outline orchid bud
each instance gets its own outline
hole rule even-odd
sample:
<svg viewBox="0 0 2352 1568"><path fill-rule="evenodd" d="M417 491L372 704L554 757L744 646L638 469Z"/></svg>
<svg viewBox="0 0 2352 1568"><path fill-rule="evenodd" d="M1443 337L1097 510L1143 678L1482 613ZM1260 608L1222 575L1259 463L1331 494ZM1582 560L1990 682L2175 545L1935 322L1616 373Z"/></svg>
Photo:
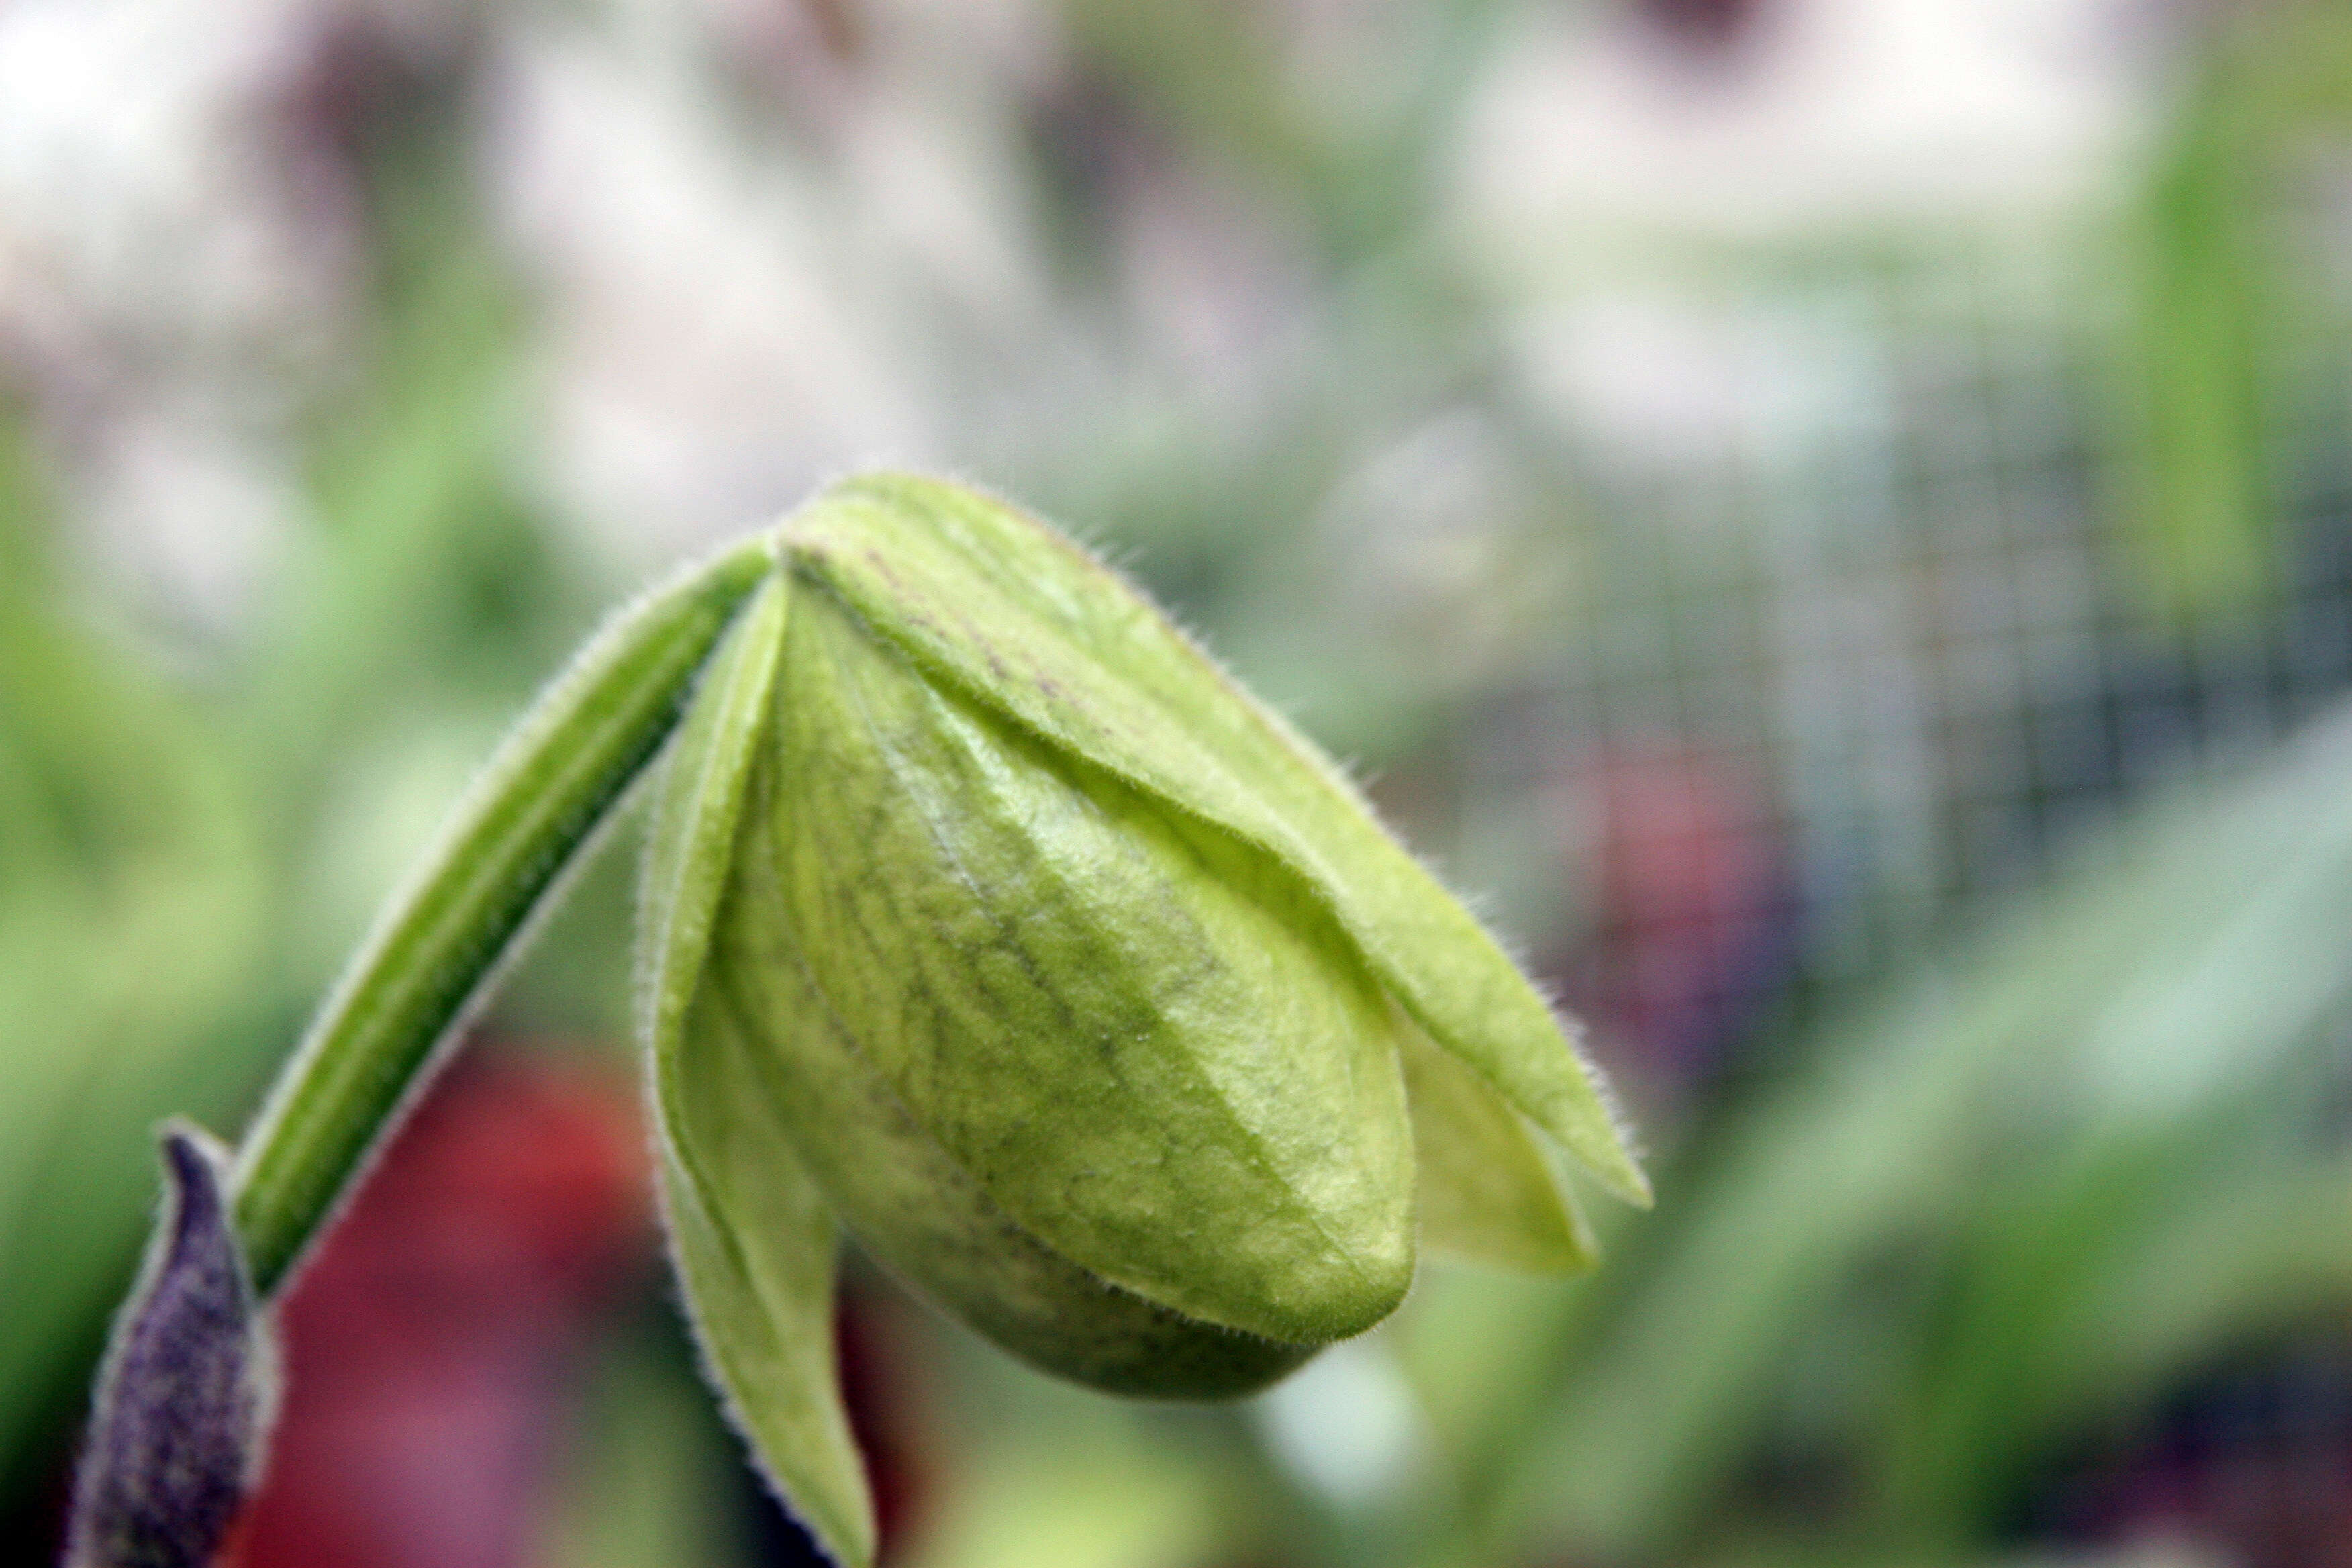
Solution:
<svg viewBox="0 0 2352 1568"><path fill-rule="evenodd" d="M871 1512L833 1377L829 1298L838 1229L937 1306L1042 1369L1120 1394L1202 1399L1247 1393L1388 1315L1405 1294L1421 1245L1518 1268L1566 1271L1590 1261L1588 1235L1538 1135L1619 1196L1647 1201L1596 1086L1546 1004L1475 921L1386 833L1335 765L1222 673L1131 588L1045 526L991 499L941 481L882 476L834 488L782 526L775 562L707 667L667 760L642 902L642 1025L650 1044L672 1245L708 1366L771 1478L836 1560L871 1557Z"/></svg>
<svg viewBox="0 0 2352 1568"><path fill-rule="evenodd" d="M1229 680L1136 593L1050 530L996 501L942 481L881 476L836 486L777 529L698 565L616 616L521 719L345 973L228 1163L184 1137L168 1143L180 1195L152 1281L119 1321L72 1527L79 1563L201 1560L236 1510L269 1425L257 1323L559 886L653 757L667 756L640 898L640 1026L651 1068L667 1225L695 1332L715 1384L776 1489L835 1561L863 1568L875 1546L871 1505L835 1383L831 1301L841 1232L945 1310L1042 1369L1121 1394L1204 1399L1249 1393L1395 1309L1423 1247L1512 1267L1560 1272L1590 1262L1590 1238L1541 1140L1619 1197L1645 1204L1648 1190L1559 1020L1478 923L1384 832L1337 767Z"/></svg>

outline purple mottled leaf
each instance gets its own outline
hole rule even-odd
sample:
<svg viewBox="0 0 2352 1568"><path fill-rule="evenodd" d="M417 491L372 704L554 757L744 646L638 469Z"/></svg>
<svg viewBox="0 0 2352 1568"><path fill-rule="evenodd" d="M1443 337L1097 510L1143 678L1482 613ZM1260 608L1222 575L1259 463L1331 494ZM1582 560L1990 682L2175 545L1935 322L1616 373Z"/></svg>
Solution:
<svg viewBox="0 0 2352 1568"><path fill-rule="evenodd" d="M66 1568L207 1568L257 1479L270 1415L271 1361L267 1332L223 1194L224 1151L199 1130L176 1122L162 1135L166 1210L141 1283L120 1318L107 1366L100 1381L88 1444L76 1488Z"/></svg>

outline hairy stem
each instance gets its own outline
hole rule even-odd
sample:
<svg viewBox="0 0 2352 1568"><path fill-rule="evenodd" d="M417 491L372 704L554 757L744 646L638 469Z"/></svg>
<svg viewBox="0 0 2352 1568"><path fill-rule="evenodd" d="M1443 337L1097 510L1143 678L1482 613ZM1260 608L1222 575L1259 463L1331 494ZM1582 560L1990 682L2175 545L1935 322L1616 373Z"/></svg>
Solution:
<svg viewBox="0 0 2352 1568"><path fill-rule="evenodd" d="M392 900L279 1079L238 1151L230 1184L235 1215L258 1293L271 1294L320 1233L366 1160L436 1066L443 1048L509 956L566 871L677 724L699 672L743 602L774 565L772 542L760 536L698 567L616 616L535 702L461 804L418 874Z"/></svg>

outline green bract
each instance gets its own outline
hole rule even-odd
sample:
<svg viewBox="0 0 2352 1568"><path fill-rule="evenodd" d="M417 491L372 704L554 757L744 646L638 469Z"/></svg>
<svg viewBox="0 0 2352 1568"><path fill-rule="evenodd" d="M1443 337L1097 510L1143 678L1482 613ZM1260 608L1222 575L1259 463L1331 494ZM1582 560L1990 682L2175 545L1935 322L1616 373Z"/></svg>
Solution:
<svg viewBox="0 0 2352 1568"><path fill-rule="evenodd" d="M1567 1270L1590 1258L1584 1229L1528 1128L1540 1129L1612 1192L1639 1203L1648 1194L1583 1067L1542 1000L1475 921L1381 828L1335 767L1228 680L1135 592L1049 530L999 502L944 482L886 476L837 486L783 525L774 559L704 671L667 760L643 897L641 1025L651 1047L667 1210L677 1262L709 1366L772 1477L836 1559L864 1563L874 1538L862 1475L835 1387L829 1309L837 1226L941 1307L1039 1367L1122 1394L1205 1398L1249 1392L1388 1314L1409 1287L1417 1241L1509 1266Z"/></svg>

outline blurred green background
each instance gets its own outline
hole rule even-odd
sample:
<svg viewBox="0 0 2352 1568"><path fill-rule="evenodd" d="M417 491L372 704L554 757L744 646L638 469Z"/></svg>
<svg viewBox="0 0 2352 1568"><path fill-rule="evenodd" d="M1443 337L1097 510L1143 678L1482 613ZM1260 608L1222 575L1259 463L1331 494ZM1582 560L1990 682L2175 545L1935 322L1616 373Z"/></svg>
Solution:
<svg viewBox="0 0 2352 1568"><path fill-rule="evenodd" d="M880 1480L890 1562L930 1568L1177 1568L2119 1562L2352 1565L2352 9L2312 0L8 0L0 5L0 1562L46 1563L90 1365L152 1201L152 1127L176 1110L233 1132L327 981L511 714L619 596L850 467L917 464L1004 489L1105 548L1330 749L1590 1025L1658 1176L1657 1212L1618 1220L1602 1272L1570 1285L1429 1268L1398 1319L1241 1408L1125 1407L1030 1375L855 1268L844 1321L852 1397ZM621 836L525 964L287 1312L295 1403L239 1564L734 1568L806 1560L709 1410L660 1281L624 1035L630 846Z"/></svg>

